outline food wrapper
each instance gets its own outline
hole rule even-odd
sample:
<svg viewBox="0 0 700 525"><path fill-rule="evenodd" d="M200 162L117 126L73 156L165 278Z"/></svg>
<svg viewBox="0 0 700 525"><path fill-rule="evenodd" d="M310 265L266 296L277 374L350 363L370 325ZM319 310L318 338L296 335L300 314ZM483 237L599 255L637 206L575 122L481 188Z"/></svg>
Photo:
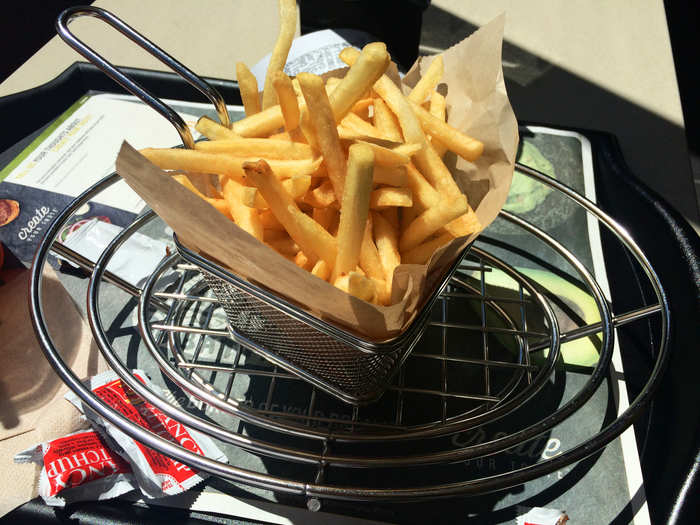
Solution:
<svg viewBox="0 0 700 525"><path fill-rule="evenodd" d="M65 397L82 412L110 446L130 464L140 491L147 498L157 498L181 493L193 487L205 479L209 475L197 471L134 440L113 424L106 420L84 405L73 392L69 392ZM227 462L226 456L208 436L187 427L169 417L157 408L139 397L111 370L93 377L87 381L89 387L96 396L126 417L146 429L188 450L221 462ZM154 387L144 372L139 370L133 370L134 377L150 388Z"/></svg>
<svg viewBox="0 0 700 525"><path fill-rule="evenodd" d="M38 492L47 505L62 507L67 503L82 501L99 501L113 498L136 489L136 484L132 470L128 463L110 449L99 434L91 430L85 430L72 433L60 438L51 440L19 453L13 458L16 463L36 463L42 466L39 478Z"/></svg>
<svg viewBox="0 0 700 525"><path fill-rule="evenodd" d="M184 245L235 274L265 288L297 305L306 311L366 339L380 341L396 337L409 325L450 267L478 234L456 239L434 253L427 265L401 265L395 270L392 293L392 306L378 306L358 299L303 270L251 236L142 156L125 142L116 162L117 171L126 181L175 232ZM484 153L474 164L448 153L445 160L459 187L465 193L483 228L494 220L506 200L512 177L518 141L517 123L506 93L501 63L501 48L505 16L501 15L458 44L443 52L445 71L442 81L447 87L446 98L449 124L484 143ZM433 57L425 57L418 60L404 80L404 92L415 83Z"/></svg>

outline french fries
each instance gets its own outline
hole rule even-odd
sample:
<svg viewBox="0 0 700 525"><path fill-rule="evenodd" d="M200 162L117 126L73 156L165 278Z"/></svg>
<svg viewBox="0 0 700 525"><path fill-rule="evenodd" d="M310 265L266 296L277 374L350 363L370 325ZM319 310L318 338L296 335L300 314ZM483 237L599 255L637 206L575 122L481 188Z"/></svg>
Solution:
<svg viewBox="0 0 700 525"><path fill-rule="evenodd" d="M295 94L291 79L281 71L277 71L273 77L273 85L278 98L283 116L285 127L291 138L292 134L296 138L300 138L298 129L300 122L300 111L296 93Z"/></svg>
<svg viewBox="0 0 700 525"><path fill-rule="evenodd" d="M212 140L195 143L195 150L213 153L226 153L232 156L245 158L260 157L268 159L291 160L312 159L317 155L309 145L290 141L259 138L239 138L235 139Z"/></svg>
<svg viewBox="0 0 700 525"><path fill-rule="evenodd" d="M236 76L243 105L247 116L253 115L261 111L261 104L259 96L257 80L243 61L236 64Z"/></svg>
<svg viewBox="0 0 700 525"><path fill-rule="evenodd" d="M307 215L302 212L274 174L266 161L261 160L256 162L247 162L243 166L247 176L260 191L267 202L273 214L289 233L290 237L296 242L303 251L325 261L330 267L334 266L337 253L337 241L320 225Z"/></svg>
<svg viewBox="0 0 700 525"><path fill-rule="evenodd" d="M320 151L323 155L328 175L335 193L336 198L339 202L342 197L346 166L345 155L341 147L334 116L322 79L315 75L308 73L301 73L297 77L308 108L310 117Z"/></svg>
<svg viewBox="0 0 700 525"><path fill-rule="evenodd" d="M176 169L200 173L209 173L230 177L245 185L246 174L243 168L245 163L258 159L252 158L236 157L194 150L178 149L159 149L147 148L139 151L153 163L162 169ZM289 178L295 175L310 175L317 171L321 162L321 158L316 159L284 160L269 159L268 163L273 169L277 177L282 179Z"/></svg>
<svg viewBox="0 0 700 525"><path fill-rule="evenodd" d="M231 139L237 139L241 136L226 127L212 120L206 116L202 116L195 125L195 129L210 140Z"/></svg>
<svg viewBox="0 0 700 525"><path fill-rule="evenodd" d="M425 73L414 87L408 97L408 99L415 103L422 104L439 83L443 75L444 67L443 59L442 55L438 55L433 60Z"/></svg>
<svg viewBox="0 0 700 525"><path fill-rule="evenodd" d="M296 0L279 0L280 26L280 31L271 55L270 62L268 67L262 99L262 106L264 110L277 104L277 97L272 83L275 73L283 70L295 34L297 21L297 9Z"/></svg>
<svg viewBox="0 0 700 525"><path fill-rule="evenodd" d="M339 227L337 236L338 246L338 254L332 276L333 281L339 276L348 273L356 268L359 262L362 242L370 204L370 196L373 180L374 153L367 144L354 144L349 149L347 172L342 199Z"/></svg>
<svg viewBox="0 0 700 525"><path fill-rule="evenodd" d="M358 298L380 305L391 305L394 272L400 264L427 264L434 252L456 238L468 236L481 230L480 222L441 158L446 149L472 161L482 153L484 144L446 124L446 99L435 90L443 77L443 57L436 57L408 96L385 74L391 59L383 43L370 43L361 51L347 47L340 56L350 67L343 78L323 78L306 72L292 79L282 72L296 25L297 12L295 0L279 0L282 23L260 98L256 81L244 63L235 65L246 117L232 124L230 129L202 116L195 128L210 140L197 142L193 150L144 148L140 153L162 169L175 170L173 177L251 235L303 269Z"/></svg>

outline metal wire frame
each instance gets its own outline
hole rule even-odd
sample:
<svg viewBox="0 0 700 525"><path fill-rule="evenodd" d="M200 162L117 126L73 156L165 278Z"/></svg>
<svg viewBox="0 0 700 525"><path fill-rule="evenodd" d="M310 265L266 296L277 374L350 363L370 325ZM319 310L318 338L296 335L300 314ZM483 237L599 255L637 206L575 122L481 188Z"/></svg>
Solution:
<svg viewBox="0 0 700 525"><path fill-rule="evenodd" d="M48 333L41 304L42 270L59 228L81 203L117 179L115 174L92 187L78 199L78 205L70 207L58 216L39 247L33 264L30 291L31 318L43 350L61 378L96 412L116 424L132 437L149 445L194 467L224 478L280 492L294 493L311 497L330 497L344 499L408 499L441 497L458 494L471 494L491 491L516 485L541 476L592 454L620 435L631 423L654 393L668 360L667 339L670 323L667 299L656 274L643 253L623 228L589 201L565 186L536 171L523 166L517 166L521 171L560 191L594 215L626 246L640 265L652 284L659 304L618 316L625 323L657 312L661 318L661 338L656 362L644 388L620 416L594 436L560 455L531 466L485 478L432 486L397 489L373 489L323 485L320 480L315 483L305 483L249 471L201 457L148 432L111 409L90 393L62 360ZM584 327L584 332L595 332L599 327ZM587 334L580 332L568 335L567 339Z"/></svg>
<svg viewBox="0 0 700 525"><path fill-rule="evenodd" d="M75 19L86 16L97 18L120 32L178 74L183 79L207 97L214 106L222 124L227 126L231 123L224 99L217 90L155 44L110 12L95 6L75 6L66 9L60 14L56 22L57 33L68 45L95 65L112 79L163 116L173 125L178 132L185 147L194 149L194 141L190 131L186 124L178 114L147 90L120 71L103 57L81 41L69 30L68 25Z"/></svg>
<svg viewBox="0 0 700 525"><path fill-rule="evenodd" d="M257 416L262 411L252 409L231 399L227 393L219 392L194 370L200 366L186 360L180 348L177 335L182 332L190 334L228 336L229 330L213 330L206 327L183 327L182 318L185 312L183 308L179 308L179 315L174 315L174 322L150 324L145 314L147 301L141 301L139 316L145 344L165 374L181 388L217 408L249 422L248 415L252 415L255 424L260 424ZM286 424L276 419L274 422L262 421L265 427L307 437L340 441L404 439L416 437L421 429L429 429L437 426L433 424L411 426L393 425L382 429L382 433L363 436L356 431L346 432L334 430L315 430L304 424ZM522 334L513 324L510 329L504 329L503 332L513 335L519 340L520 350L520 357L517 362L492 363L493 366L511 367L520 372L531 369L523 360L528 358L523 353L524 346ZM162 357L150 329L165 330L169 333L169 345L175 359L175 366ZM464 394L452 394L466 399L485 400L498 406L516 386L516 381L511 380L497 396L488 396ZM144 286L144 297L150 294L153 286L162 272L170 267L174 260L164 262ZM546 381L557 358L559 352L554 352L546 359L546 365L538 376L539 383ZM454 361L476 364L485 364L475 360L454 358ZM202 366L206 370L233 371L229 368ZM253 370L240 369L237 364L235 373L244 373L256 374ZM293 375L275 372L274 377L295 378ZM450 396L450 393L426 391L420 393ZM186 368L191 372L186 379L178 368ZM363 428L363 424L354 418L353 423L354 428ZM530 388L536 392L541 388L542 384L535 384ZM300 415L298 419L309 420L314 418L307 415ZM441 422L444 424L456 422L457 417ZM436 356L428 354L417 354L427 358L435 358ZM246 343L236 339L241 346L247 349ZM397 386L393 388L400 391L409 391ZM192 385L191 380L197 381L197 385ZM513 379L519 380L517 373ZM449 432L456 431L454 426ZM499 307L493 304L494 310Z"/></svg>
<svg viewBox="0 0 700 525"><path fill-rule="evenodd" d="M507 313L496 303L497 299L481 295L447 291L440 296L443 322L428 322L429 325L442 327L442 353L439 355L414 351L409 355L411 359L417 358L436 359L441 361L441 390L410 389L402 384L388 387L387 391L397 391L400 398L403 392L414 392L443 397L443 414L436 422L444 424L455 421L456 416L446 418L445 409L447 398L456 398L485 401L484 403L465 412L471 414L490 404L498 405L514 391L525 372L530 373L527 383L532 383L531 373L539 367L529 364L529 354L524 351L530 333L519 330ZM185 294L176 292L154 292L153 296L162 299L168 298L178 300L177 310L170 324L150 323L151 330L168 332L168 346L175 362L175 367L206 389L216 394L218 390L204 378L196 374L196 370L231 372L225 392L218 392L226 402L230 399L232 383L235 374L267 376L297 380L301 378L288 373L247 368L240 366L241 351L248 351L246 345L239 344L233 364L207 363L197 363L197 349L189 362L185 356L184 343L180 336L198 336L196 345L198 350L205 337L213 336L231 340L230 330L216 330L209 327L212 309L203 325L184 324L189 305L217 301L206 295L208 287L201 280ZM486 328L487 331L512 335L520 347L516 361L485 361L481 359L446 356L446 342L447 324L444 318L448 300L459 297L485 302L509 328ZM515 373L501 391L491 396L447 391L447 372L445 364L449 362L514 369ZM357 418L362 407L353 407L353 417L350 423L343 421L341 426L353 425L353 436L356 428L382 428L403 432L434 426L430 424L403 426L401 406L397 406L396 424L366 423ZM311 400L305 414L278 412L271 409L261 410L257 412L277 417L305 420L307 424L312 421L338 425L338 419L311 416L317 389L312 389ZM458 287L475 292L476 289L458 277L453 275L448 289ZM169 264L161 270L197 270L194 266L183 264ZM525 299L517 300L524 316ZM460 324L456 328L474 330L472 326ZM327 435L328 438L340 440L339 434ZM157 281L157 271L152 277Z"/></svg>

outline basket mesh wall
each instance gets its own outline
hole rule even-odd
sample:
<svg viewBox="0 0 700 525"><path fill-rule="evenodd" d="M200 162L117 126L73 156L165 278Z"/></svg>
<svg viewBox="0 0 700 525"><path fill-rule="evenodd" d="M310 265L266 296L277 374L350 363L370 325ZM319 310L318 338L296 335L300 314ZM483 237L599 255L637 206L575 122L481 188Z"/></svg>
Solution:
<svg viewBox="0 0 700 525"><path fill-rule="evenodd" d="M348 397L356 401L368 401L381 395L399 364L404 353L410 348L410 344L404 349L384 354L367 353L323 333L315 328L284 313L224 280L202 271L203 275L225 312L232 329L274 354L289 362L292 366L284 366L289 372L296 373L295 366L323 382L331 385Z"/></svg>

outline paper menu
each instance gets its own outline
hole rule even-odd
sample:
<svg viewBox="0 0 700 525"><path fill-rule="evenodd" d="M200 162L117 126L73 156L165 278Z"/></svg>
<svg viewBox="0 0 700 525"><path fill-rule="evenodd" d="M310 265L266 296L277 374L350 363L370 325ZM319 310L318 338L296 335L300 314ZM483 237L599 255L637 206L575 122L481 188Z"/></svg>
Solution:
<svg viewBox="0 0 700 525"><path fill-rule="evenodd" d="M0 241L19 261L28 264L51 221L76 197L92 185L116 170L114 165L118 150L124 139L140 147L170 147L180 143L179 134L169 122L151 108L132 97L120 97L108 94L83 95L0 171L0 199L18 202L19 216L0 227ZM74 218L76 222L98 217L102 221L125 227L144 206L144 202L122 181L118 181L79 209ZM192 128L201 111L192 107L192 113L179 113Z"/></svg>
<svg viewBox="0 0 700 525"><path fill-rule="evenodd" d="M114 161L123 139L138 147L170 147L180 143L179 135L172 125L148 106L133 101L116 99L108 95L86 95L79 100L0 173L0 180L33 188L50 191L74 197L78 195L90 185L114 171ZM126 211L137 212L143 207L143 201L123 184L117 184L96 197L94 201ZM193 126L197 117L185 114L183 118Z"/></svg>

